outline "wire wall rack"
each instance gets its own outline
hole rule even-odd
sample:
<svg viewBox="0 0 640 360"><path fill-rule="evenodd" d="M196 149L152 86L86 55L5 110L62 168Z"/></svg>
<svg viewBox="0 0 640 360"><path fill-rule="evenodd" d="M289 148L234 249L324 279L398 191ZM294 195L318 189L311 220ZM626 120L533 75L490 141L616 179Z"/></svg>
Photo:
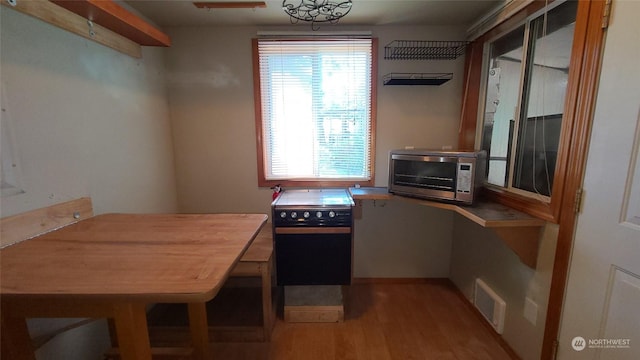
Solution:
<svg viewBox="0 0 640 360"><path fill-rule="evenodd" d="M390 60L453 60L464 54L466 47L469 43L468 41L425 41L403 40L394 40L385 46L385 59Z"/></svg>

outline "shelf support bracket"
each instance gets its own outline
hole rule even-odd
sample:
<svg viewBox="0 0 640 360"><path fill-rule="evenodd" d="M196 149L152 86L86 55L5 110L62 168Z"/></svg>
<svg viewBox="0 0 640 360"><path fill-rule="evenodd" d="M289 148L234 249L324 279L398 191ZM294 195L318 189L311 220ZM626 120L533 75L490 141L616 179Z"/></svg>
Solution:
<svg viewBox="0 0 640 360"><path fill-rule="evenodd" d="M540 233L541 227L537 226L530 227L496 227L492 229L503 241L520 259L523 263L533 269L536 269L540 239Z"/></svg>

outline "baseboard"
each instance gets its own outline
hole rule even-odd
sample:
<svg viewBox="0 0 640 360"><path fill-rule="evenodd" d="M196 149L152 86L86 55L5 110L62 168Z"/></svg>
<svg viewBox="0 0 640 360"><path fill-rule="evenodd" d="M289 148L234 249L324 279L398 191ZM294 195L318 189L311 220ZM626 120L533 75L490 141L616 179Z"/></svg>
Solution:
<svg viewBox="0 0 640 360"><path fill-rule="evenodd" d="M352 283L353 285L366 284L426 284L430 283L432 284L436 283L441 284L446 283L450 283L450 280L447 278L353 278Z"/></svg>

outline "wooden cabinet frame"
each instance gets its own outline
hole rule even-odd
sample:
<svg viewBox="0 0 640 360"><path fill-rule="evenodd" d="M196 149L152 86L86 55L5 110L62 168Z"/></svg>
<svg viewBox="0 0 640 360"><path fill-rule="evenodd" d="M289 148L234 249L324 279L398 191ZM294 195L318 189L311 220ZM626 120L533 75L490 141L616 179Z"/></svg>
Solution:
<svg viewBox="0 0 640 360"><path fill-rule="evenodd" d="M559 224L559 229L542 350L541 359L554 359L557 346L557 338L561 316L563 300L577 215L579 211L582 184L600 71L601 57L603 49L607 10L611 0L594 0L592 1L579 1L573 45L569 79L556 173L550 202L546 203L496 188L487 188L485 192L489 199L545 220ZM545 6L545 1L534 1L533 3L475 40L467 49L466 72L465 86L459 137L459 148L464 149L471 149L475 148L476 131L479 119L480 94L483 48L486 40L512 27Z"/></svg>

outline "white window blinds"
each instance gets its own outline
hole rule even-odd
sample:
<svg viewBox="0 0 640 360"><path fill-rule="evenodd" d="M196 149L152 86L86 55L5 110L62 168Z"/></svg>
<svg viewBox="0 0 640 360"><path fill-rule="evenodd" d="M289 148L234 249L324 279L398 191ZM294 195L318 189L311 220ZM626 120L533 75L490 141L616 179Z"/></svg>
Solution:
<svg viewBox="0 0 640 360"><path fill-rule="evenodd" d="M372 147L371 94L372 40L368 39L310 40L259 40L258 45L264 169L266 180L344 180L365 181L371 179L371 151Z"/></svg>

